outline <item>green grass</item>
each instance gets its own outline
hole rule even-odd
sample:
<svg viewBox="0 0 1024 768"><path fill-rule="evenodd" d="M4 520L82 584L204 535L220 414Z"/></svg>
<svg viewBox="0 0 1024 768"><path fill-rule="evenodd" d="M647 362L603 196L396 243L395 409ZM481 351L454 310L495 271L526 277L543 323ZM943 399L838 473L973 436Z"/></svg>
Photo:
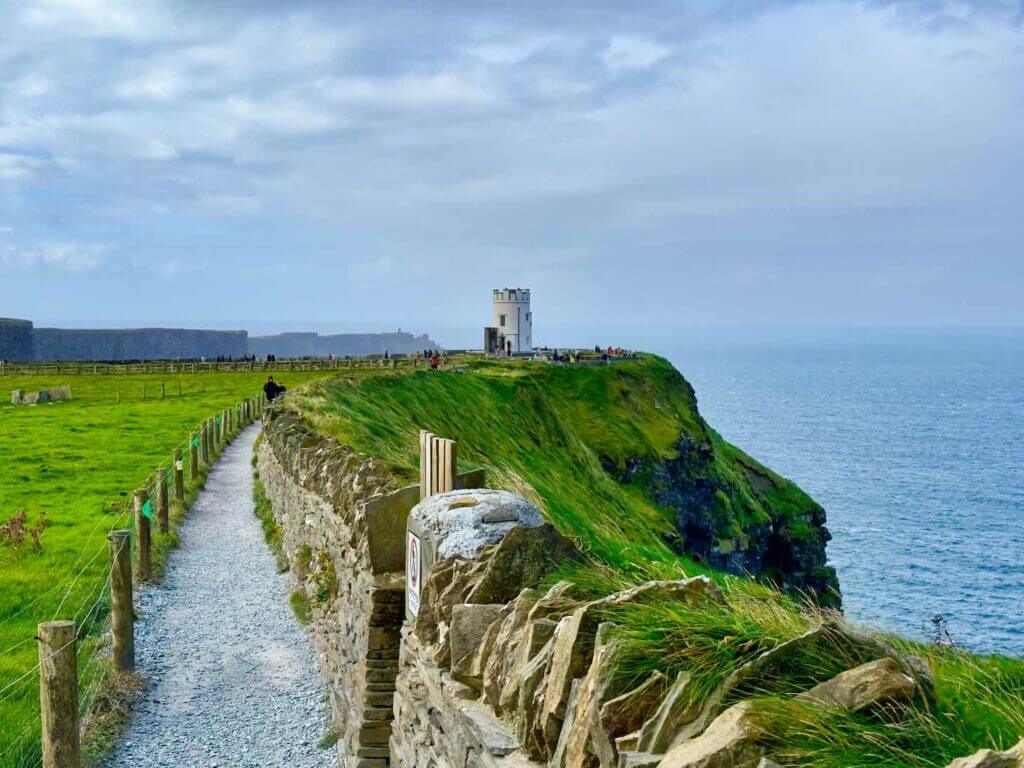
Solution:
<svg viewBox="0 0 1024 768"><path fill-rule="evenodd" d="M720 513L721 534L730 535L749 521L781 516L796 518L812 501L791 483L771 473L714 434L698 415L693 390L673 367L661 358L651 358L604 367L558 367L537 363L472 362L470 371L403 373L333 379L321 383L297 404L306 418L320 430L361 451L388 459L396 473L412 481L417 477L418 429L459 440L460 469L486 465L490 484L518 490L539 503L557 527L595 557L623 569L655 560L670 563L679 560L662 536L675 531L674 513L653 502L639 481L622 484L621 477L639 462L654 462L674 456L681 433L697 443L711 442L716 450L705 472L730 492ZM754 492L740 462L770 475L776 487L766 495Z"/></svg>
<svg viewBox="0 0 1024 768"><path fill-rule="evenodd" d="M16 552L0 542L0 682L0 766L7 768L38 765L38 677L30 672L37 664L36 623L56 618L74 618L86 633L99 633L107 610L104 589L108 566L106 532L114 528L131 527L130 494L160 465L168 466L172 451L198 423L258 391L266 377L258 373L210 373L180 376L138 375L11 376L0 377L4 398L0 414L0 525L21 509L26 510L29 526L45 514L46 524L38 553L26 544ZM34 406L10 405L5 395L12 389L35 389L70 384L74 400ZM84 705L100 688L105 669L91 654L94 644L87 640L79 644L80 687ZM154 567L159 576L166 552L178 542L175 533L163 537L154 532ZM323 372L278 374L290 388ZM175 524L184 514L184 507L175 504L170 511ZM159 399L160 383L165 382L166 398ZM200 486L190 484L190 498Z"/></svg>
<svg viewBox="0 0 1024 768"><path fill-rule="evenodd" d="M702 476L717 486L716 509L724 536L742 534L744 527L770 519L781 522L794 540L811 533L805 513L815 505L801 490L723 440L700 419L691 387L664 360L650 358L633 363L593 368L554 367L531 363L471 362L469 371L340 378L319 383L294 404L312 426L369 455L385 458L399 477L416 481L419 428L459 440L460 470L482 465L488 468L488 485L521 492L542 507L548 518L590 555L584 563L563 566L549 578L573 580L581 597L597 598L648 580L710 575L722 587L727 604L643 603L608 610L604 617L618 625L617 685L628 688L658 670L672 678L684 669L692 675L691 701L699 704L732 672L762 653L826 621L841 621L839 613L749 579L714 572L670 551L661 535L675 527L672 515L652 502L638 482L620 482L639 461L673 456L679 434L711 446L713 458ZM1024 661L982 656L887 637L899 651L924 657L935 676L935 703L868 715L820 712L786 697L863 661L838 641L824 643L787 662L784 675L739 694L764 699L768 731L779 735L770 746L786 765L939 767L984 747L1007 748L1024 735Z"/></svg>

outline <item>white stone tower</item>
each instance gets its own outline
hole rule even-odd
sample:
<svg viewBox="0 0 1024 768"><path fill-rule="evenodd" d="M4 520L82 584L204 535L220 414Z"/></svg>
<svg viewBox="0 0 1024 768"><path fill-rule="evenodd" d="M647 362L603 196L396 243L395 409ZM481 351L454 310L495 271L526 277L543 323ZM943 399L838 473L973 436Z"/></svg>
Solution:
<svg viewBox="0 0 1024 768"><path fill-rule="evenodd" d="M530 289L513 288L493 289L492 307L493 311L493 325L497 330L499 335L504 337L506 351L510 342L512 352L528 352L532 350L532 315L530 307Z"/></svg>

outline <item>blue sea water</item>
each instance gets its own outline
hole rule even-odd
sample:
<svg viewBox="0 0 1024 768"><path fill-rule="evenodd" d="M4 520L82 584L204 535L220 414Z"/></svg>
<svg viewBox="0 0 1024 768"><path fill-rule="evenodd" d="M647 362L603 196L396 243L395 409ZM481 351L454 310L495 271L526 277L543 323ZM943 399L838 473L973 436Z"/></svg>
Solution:
<svg viewBox="0 0 1024 768"><path fill-rule="evenodd" d="M975 650L1024 656L1024 332L920 333L835 334L821 338L673 342L662 350L695 386L702 414L723 436L805 489L826 508L833 539L828 547L829 560L838 570L847 615L858 623L928 638L933 615L944 615L953 640Z"/></svg>

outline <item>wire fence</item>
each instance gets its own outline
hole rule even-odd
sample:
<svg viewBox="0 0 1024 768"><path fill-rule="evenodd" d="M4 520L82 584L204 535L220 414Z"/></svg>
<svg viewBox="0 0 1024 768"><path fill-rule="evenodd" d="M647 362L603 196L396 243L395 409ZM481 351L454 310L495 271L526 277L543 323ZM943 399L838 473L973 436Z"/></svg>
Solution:
<svg viewBox="0 0 1024 768"><path fill-rule="evenodd" d="M30 695L30 689L40 683L39 675L42 664L79 640L97 633L97 627L103 627L109 607L108 600L111 587L110 569L104 578L89 586L82 595L82 585L95 573L96 561L109 552L106 547L96 546L94 540L97 534L127 527L136 513L129 493L127 499L110 504L113 514L101 515L86 537L70 573L58 583L5 617L0 627L11 626L15 619L24 620L25 615L59 597L50 619L66 618L74 622L76 630L75 638L9 680L0 682L0 712L15 701ZM246 399L199 422L183 441L171 447L166 456L141 482L137 488L148 490L151 498L156 498L159 488L158 470L176 471L175 455L180 450L185 496L180 502L185 503L188 491L195 488L193 477L201 477L203 453L197 449L197 464L193 472L192 451L195 441L209 440L208 466L215 461L218 451L227 445L247 423L243 418L248 406L250 421L257 417L263 403L262 395ZM36 715L15 735L8 733L0 736L0 766L22 766L38 760L38 742L32 741L39 730L39 719ZM92 674L92 680L82 680L78 706L81 712L87 712L102 686L102 675L87 673L94 648L84 644L77 647L80 656L79 675ZM38 639L33 633L0 650L0 659L25 650ZM133 553L136 567L140 549L136 546Z"/></svg>

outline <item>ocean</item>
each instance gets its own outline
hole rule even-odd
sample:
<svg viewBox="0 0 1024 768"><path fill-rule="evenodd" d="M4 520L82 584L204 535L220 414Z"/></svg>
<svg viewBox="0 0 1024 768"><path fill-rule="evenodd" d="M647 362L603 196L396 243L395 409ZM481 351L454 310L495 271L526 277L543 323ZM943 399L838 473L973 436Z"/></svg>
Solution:
<svg viewBox="0 0 1024 768"><path fill-rule="evenodd" d="M974 650L1024 655L1024 332L919 332L831 333L818 339L806 334L789 340L783 333L754 342L733 334L733 338L666 342L646 346L667 356L695 387L702 416L727 439L798 484L826 508L832 537L827 554L839 573L846 616L859 623L926 639L932 635L932 616L943 615L953 640Z"/></svg>

